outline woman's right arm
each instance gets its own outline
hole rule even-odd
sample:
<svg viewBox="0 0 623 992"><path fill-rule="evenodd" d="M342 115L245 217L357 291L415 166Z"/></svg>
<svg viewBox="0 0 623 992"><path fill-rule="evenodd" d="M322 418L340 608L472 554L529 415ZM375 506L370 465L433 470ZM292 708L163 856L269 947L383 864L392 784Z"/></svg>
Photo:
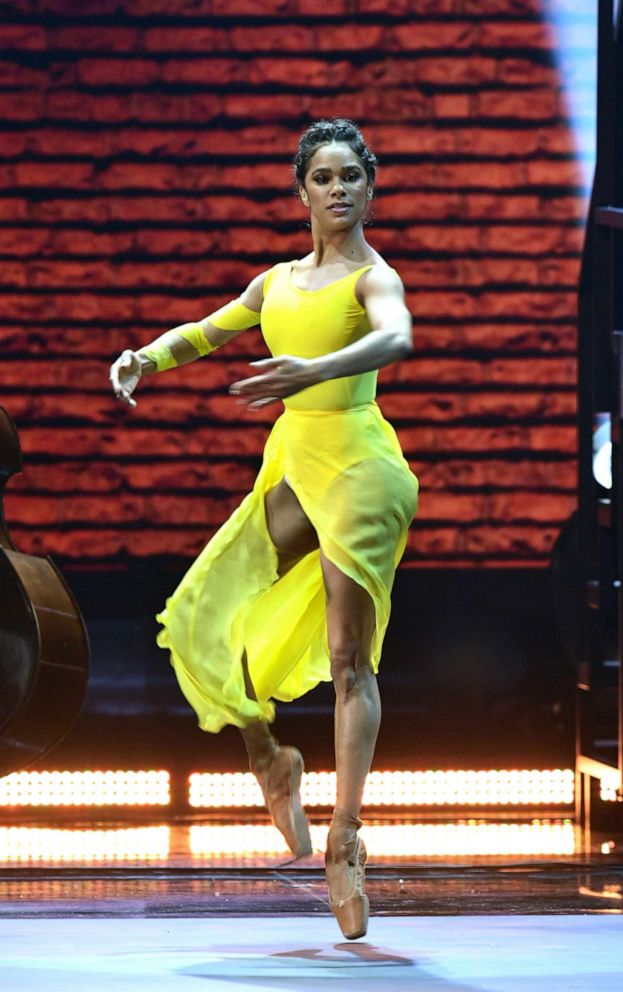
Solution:
<svg viewBox="0 0 623 992"><path fill-rule="evenodd" d="M258 324L263 298L264 282L267 274L266 270L254 278L238 299L232 301L200 321L183 324L173 328L137 351L124 350L111 367L109 376L115 396L132 406L137 406L132 396L142 376L186 364L208 354L248 328Z"/></svg>

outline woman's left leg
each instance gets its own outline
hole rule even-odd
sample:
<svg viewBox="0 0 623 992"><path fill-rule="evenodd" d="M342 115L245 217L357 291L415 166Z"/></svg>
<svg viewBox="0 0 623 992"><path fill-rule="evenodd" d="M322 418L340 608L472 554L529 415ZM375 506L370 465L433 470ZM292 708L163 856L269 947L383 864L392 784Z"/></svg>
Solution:
<svg viewBox="0 0 623 992"><path fill-rule="evenodd" d="M326 864L331 906L345 935L351 939L364 935L367 927L368 904L363 889L363 868L366 856L365 848L356 831L361 824L359 818L366 778L372 762L381 716L381 707L377 681L370 662L371 642L375 619L373 602L367 591L320 553L327 600L327 625L332 677L335 689L335 744L337 788L336 805L328 837Z"/></svg>

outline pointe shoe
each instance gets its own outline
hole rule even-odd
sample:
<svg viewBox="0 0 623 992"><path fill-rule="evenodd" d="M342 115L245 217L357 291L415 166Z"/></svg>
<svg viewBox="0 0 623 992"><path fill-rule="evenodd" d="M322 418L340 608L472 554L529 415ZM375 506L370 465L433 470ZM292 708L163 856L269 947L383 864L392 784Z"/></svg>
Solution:
<svg viewBox="0 0 623 992"><path fill-rule="evenodd" d="M304 765L302 756L295 747L278 747L267 768L255 770L255 774L261 789L273 823L285 838L287 844L296 859L313 853L308 821L300 799L300 783Z"/></svg>
<svg viewBox="0 0 623 992"><path fill-rule="evenodd" d="M364 891L364 875L367 853L364 842L358 835L341 846L334 852L329 843L325 857L325 868L329 894L329 905L345 937L350 940L365 936L367 931L369 912L369 900Z"/></svg>

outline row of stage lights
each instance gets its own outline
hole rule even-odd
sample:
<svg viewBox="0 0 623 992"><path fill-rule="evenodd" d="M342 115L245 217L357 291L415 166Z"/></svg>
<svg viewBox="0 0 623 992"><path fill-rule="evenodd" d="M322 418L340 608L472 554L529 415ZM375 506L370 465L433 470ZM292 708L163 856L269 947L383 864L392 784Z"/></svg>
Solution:
<svg viewBox="0 0 623 992"><path fill-rule="evenodd" d="M0 864L17 863L103 863L130 861L143 863L166 862L171 854L174 859L184 853L197 862L255 859L259 856L290 857L282 837L272 825L234 823L225 825L192 825L186 829L182 846L177 834L172 852L172 828L166 825L116 829L73 829L26 827L0 827ZM507 856L534 856L573 855L576 850L576 832L570 820L548 821L537 820L527 823L490 823L474 820L449 823L412 823L384 824L366 822L364 829L366 844L370 858L395 859L420 857ZM311 835L314 851L324 852L328 826L311 824Z"/></svg>
<svg viewBox="0 0 623 992"><path fill-rule="evenodd" d="M569 806L574 802L574 772L570 769L536 770L516 770L378 771L369 774L364 795L364 808L426 807ZM0 778L0 808L37 807L108 806L163 807L171 804L170 774L166 771L63 771L19 772ZM193 773L188 779L187 802L192 809L261 809L265 806L259 787L252 773ZM303 803L312 808L332 807L335 802L335 772L310 772L303 775L301 790ZM615 790L602 788L601 799L616 800Z"/></svg>

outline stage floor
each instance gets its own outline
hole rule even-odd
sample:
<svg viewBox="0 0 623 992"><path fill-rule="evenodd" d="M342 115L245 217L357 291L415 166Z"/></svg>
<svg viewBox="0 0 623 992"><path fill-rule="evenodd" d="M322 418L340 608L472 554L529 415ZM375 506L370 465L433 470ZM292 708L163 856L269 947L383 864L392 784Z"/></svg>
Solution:
<svg viewBox="0 0 623 992"><path fill-rule="evenodd" d="M458 822L366 823L362 832L372 851L366 875L372 913L366 938L345 942L328 908L321 845L326 825L314 825L315 854L303 861L287 864L269 825L259 823L25 824L0 825L0 987L3 992L133 990L299 990L334 987L349 979L356 990L443 990L447 992L608 992L623 987L623 837L592 835L587 848L570 821L507 823L472 820ZM243 841L249 849L242 855L232 849Z"/></svg>

